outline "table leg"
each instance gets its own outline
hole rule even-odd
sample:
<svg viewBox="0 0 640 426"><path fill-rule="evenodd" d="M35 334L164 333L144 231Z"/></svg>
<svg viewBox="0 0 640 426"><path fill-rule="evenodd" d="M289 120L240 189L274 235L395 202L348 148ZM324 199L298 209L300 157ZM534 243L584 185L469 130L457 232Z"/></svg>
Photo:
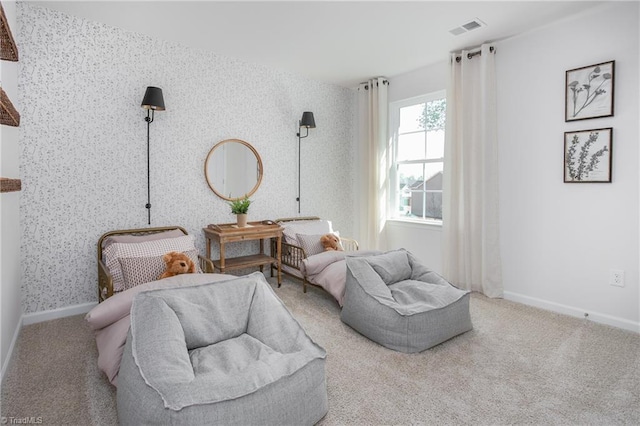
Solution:
<svg viewBox="0 0 640 426"><path fill-rule="evenodd" d="M276 252L277 259L277 268L278 274L277 272L278 289L281 285L281 236L277 236L277 254Z"/></svg>
<svg viewBox="0 0 640 426"><path fill-rule="evenodd" d="M222 241L220 244L220 271L223 275L225 272L225 245Z"/></svg>
<svg viewBox="0 0 640 426"><path fill-rule="evenodd" d="M277 259L277 255L276 255L274 247L274 242L273 237L269 239L269 244L270 256L275 259ZM274 275L274 267L275 269L274 263L270 263L269 265L270 271L270 275L273 279Z"/></svg>
<svg viewBox="0 0 640 426"><path fill-rule="evenodd" d="M261 255L264 254L264 242L262 238L260 239L259 240L259 252ZM259 269L262 273L264 269L264 265L259 265Z"/></svg>

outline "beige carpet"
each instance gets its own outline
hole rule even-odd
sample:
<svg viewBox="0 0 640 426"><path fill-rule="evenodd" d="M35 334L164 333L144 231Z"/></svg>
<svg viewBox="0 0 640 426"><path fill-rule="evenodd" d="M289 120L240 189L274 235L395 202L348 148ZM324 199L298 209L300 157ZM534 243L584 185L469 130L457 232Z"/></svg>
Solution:
<svg viewBox="0 0 640 426"><path fill-rule="evenodd" d="M299 283L287 281L276 291L310 335L327 350L327 381L330 410L321 425L430 424L562 424L585 425L640 424L640 338L637 334L504 301L473 295L471 302L473 330L423 353L408 355L386 349L361 336L340 321L338 305L325 293L315 287L303 294ZM115 392L97 369L95 343L81 315L24 327L2 389L2 417L41 417L43 424L107 425L116 423Z"/></svg>

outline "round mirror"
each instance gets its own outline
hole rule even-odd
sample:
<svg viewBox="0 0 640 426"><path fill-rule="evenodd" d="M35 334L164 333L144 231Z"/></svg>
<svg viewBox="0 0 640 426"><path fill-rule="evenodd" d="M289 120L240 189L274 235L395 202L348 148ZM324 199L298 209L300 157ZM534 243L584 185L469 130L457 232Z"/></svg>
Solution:
<svg viewBox="0 0 640 426"><path fill-rule="evenodd" d="M263 173L263 167L261 159L257 151L247 142L237 139L228 139L217 143L210 151L205 162L205 175L208 185L215 194L226 200L231 201L252 195L258 188L261 182Z"/></svg>

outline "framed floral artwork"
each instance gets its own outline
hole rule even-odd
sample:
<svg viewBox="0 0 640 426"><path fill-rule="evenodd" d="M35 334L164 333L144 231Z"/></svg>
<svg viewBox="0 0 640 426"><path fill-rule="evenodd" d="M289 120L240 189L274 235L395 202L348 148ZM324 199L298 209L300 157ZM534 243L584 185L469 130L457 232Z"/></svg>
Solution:
<svg viewBox="0 0 640 426"><path fill-rule="evenodd" d="M612 136L613 128L604 128L599 129L565 132L564 137L564 183L580 183L599 182L610 183L612 180Z"/></svg>
<svg viewBox="0 0 640 426"><path fill-rule="evenodd" d="M566 71L565 100L565 122L594 118L614 116L614 75L615 61L611 61Z"/></svg>

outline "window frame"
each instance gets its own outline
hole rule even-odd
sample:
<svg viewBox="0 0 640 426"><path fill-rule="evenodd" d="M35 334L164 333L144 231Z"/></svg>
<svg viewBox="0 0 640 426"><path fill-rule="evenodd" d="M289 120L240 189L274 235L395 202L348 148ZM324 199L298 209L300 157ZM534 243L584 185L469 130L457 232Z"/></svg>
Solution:
<svg viewBox="0 0 640 426"><path fill-rule="evenodd" d="M442 163L444 168L444 151L442 157L433 159L407 160L397 161L399 134L398 132L400 124L400 109L422 103L426 103L440 99L446 99L446 90L443 89L422 95L391 102L389 104L389 137L391 148L392 157L390 175L389 211L388 220L417 223L421 224L442 226L442 219L426 218L404 217L399 214L399 181L398 166L401 164L419 164ZM446 129L445 131L445 142L446 140ZM424 190L425 195L428 191Z"/></svg>

